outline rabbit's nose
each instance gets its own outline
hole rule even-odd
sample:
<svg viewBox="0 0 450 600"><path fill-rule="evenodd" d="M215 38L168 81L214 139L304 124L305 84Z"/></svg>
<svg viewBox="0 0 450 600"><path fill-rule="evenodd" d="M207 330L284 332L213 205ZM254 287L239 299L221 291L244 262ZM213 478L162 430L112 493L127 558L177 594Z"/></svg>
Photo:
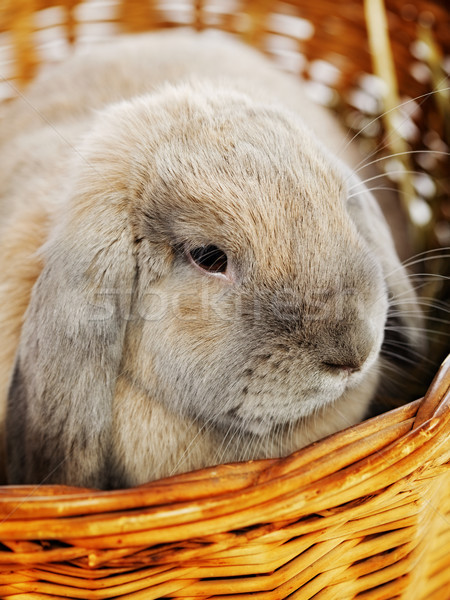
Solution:
<svg viewBox="0 0 450 600"><path fill-rule="evenodd" d="M352 340L352 343L343 343L332 349L328 348L328 353L326 350L321 357L321 362L326 368L335 372L345 372L349 374L355 373L361 369L370 355L372 344L369 337L365 337L359 341Z"/></svg>

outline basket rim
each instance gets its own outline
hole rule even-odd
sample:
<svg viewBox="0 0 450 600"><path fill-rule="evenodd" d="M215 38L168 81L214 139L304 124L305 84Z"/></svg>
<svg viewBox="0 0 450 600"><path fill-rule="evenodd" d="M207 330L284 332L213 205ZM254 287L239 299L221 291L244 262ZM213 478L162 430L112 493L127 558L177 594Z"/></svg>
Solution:
<svg viewBox="0 0 450 600"><path fill-rule="evenodd" d="M104 490L59 484L45 484L33 485L29 484L0 486L0 519L2 515L2 508L7 500L8 493L17 498L26 498L32 504L38 499L48 498L50 502L61 499L73 500L91 498L94 493L97 498L126 497L137 493L141 499L147 498L149 491L157 496L159 489L201 481L207 481L213 478L228 476L235 477L245 468L246 474L254 478L256 483L261 483L265 480L283 477L287 473L277 468L288 463L293 463L288 471L292 471L304 465L325 457L333 447L343 439L342 447L371 435L388 422L400 422L414 417L411 431L402 438L414 432L415 437L426 429L433 429L439 424L444 425L449 418L450 404L450 352L438 369L424 397L344 429L310 444L286 457L255 460L215 465L160 479L129 488L110 490ZM263 479L261 473L271 470Z"/></svg>
<svg viewBox="0 0 450 600"><path fill-rule="evenodd" d="M0 539L62 539L89 547L109 547L140 546L143 534L147 543L161 543L198 537L198 523L202 520L202 535L219 534L239 503L239 514L232 529L255 526L263 522L265 512L267 522L303 517L347 503L393 486L419 468L440 450L448 439L440 433L448 430L450 422L450 354L440 368L424 398L375 417L312 444L287 457L222 465L191 472L128 489L103 491L54 485L32 486L0 486Z"/></svg>

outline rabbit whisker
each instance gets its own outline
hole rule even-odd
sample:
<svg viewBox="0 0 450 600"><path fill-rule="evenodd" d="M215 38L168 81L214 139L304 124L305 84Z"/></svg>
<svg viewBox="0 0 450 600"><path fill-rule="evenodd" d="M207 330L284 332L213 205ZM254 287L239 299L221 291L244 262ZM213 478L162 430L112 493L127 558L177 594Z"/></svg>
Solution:
<svg viewBox="0 0 450 600"><path fill-rule="evenodd" d="M390 109L383 112L379 115L371 120L361 129L356 133L353 136L350 140L344 140L345 144L338 154L344 153L351 144L368 128L385 116L402 108L413 102L422 101L418 103L419 108L427 99L435 94L450 90L450 87L445 87L441 90L434 90L407 100ZM386 143L383 145L379 144L377 148L373 151L372 156L382 149L388 144ZM403 120L402 124L408 120L406 116ZM446 81L443 77L441 83ZM348 133L346 137L350 137Z"/></svg>

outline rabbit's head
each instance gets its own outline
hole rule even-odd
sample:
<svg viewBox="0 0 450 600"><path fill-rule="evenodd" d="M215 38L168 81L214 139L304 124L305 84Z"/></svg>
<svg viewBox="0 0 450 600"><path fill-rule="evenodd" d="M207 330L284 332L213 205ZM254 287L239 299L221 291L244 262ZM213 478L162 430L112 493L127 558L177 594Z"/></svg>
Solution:
<svg viewBox="0 0 450 600"><path fill-rule="evenodd" d="M244 95L199 84L184 84L111 107L96 117L96 122L71 164L66 202L43 252L45 266L34 289L23 330L9 397L8 427L11 480L16 481L53 481L102 486L108 482L108 454L114 442L111 438L111 413L118 375L123 373L150 398L178 417L196 423L207 423L216 431L264 437L277 429L288 427L330 407L339 400L356 405L361 419L377 386L379 353L383 342L389 293L414 302L414 295L396 255L389 232L374 200L361 184L359 194L348 199L348 187L355 184L355 175L325 151L297 117L276 107L260 105ZM332 432L343 426L330 420L325 431Z"/></svg>

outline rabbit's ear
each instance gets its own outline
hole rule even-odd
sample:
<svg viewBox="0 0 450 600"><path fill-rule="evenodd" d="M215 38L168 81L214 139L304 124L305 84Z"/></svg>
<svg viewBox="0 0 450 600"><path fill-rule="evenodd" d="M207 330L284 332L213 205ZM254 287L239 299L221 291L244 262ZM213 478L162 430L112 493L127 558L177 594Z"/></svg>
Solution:
<svg viewBox="0 0 450 600"><path fill-rule="evenodd" d="M64 221L53 234L43 250L45 266L34 288L23 327L8 397L7 429L8 479L12 484L23 483L54 482L97 487L107 486L112 403L116 379L121 362L123 343L136 272L131 228L124 201L110 191L102 197L94 191L94 196L87 191L73 202Z"/></svg>
<svg viewBox="0 0 450 600"><path fill-rule="evenodd" d="M422 331L423 325L423 315L418 303L417 297L405 268L399 260L390 231L380 207L370 192L353 173L350 177L350 197L348 201L348 210L359 231L379 260L382 268L389 295L389 318L392 322L393 328L397 324L402 336L409 346L422 348L424 344Z"/></svg>

